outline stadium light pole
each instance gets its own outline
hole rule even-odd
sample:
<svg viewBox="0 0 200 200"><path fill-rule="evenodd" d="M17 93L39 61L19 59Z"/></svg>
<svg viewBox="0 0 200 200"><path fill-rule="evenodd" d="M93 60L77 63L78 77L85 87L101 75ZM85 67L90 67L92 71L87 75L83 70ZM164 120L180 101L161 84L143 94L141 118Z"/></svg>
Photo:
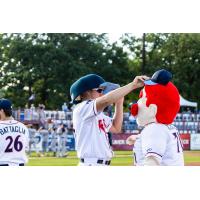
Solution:
<svg viewBox="0 0 200 200"><path fill-rule="evenodd" d="M143 74L145 74L146 59L146 54L145 45L146 35L147 34L143 33L142 40L142 69L141 69Z"/></svg>

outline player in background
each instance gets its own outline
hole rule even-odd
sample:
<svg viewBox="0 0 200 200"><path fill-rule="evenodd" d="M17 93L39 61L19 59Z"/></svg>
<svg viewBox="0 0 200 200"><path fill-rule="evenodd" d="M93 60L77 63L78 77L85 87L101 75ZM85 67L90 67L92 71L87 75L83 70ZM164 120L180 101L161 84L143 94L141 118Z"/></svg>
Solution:
<svg viewBox="0 0 200 200"><path fill-rule="evenodd" d="M107 134L109 131L113 133L119 133L121 130L123 119L123 106L124 96L136 89L144 85L143 81L149 78L145 76L139 76L135 77L134 81L124 86L111 91L104 95L102 94L103 90L108 89L106 86L105 80L101 77L95 74L90 74L85 76L74 82L70 89L70 93L73 103L77 104L73 110L73 125L75 132L75 144L77 152L77 155L80 160L79 165L84 166L96 166L109 165L113 154L111 147L110 147ZM105 108L114 103L115 105L115 110L113 118L104 115L103 111Z"/></svg>
<svg viewBox="0 0 200 200"><path fill-rule="evenodd" d="M35 127L34 129L32 124L28 124L27 126L29 133L29 150L28 155L30 155L33 148L34 150L35 148L35 138L34 140L36 132L36 131Z"/></svg>
<svg viewBox="0 0 200 200"><path fill-rule="evenodd" d="M63 124L61 124L58 128L57 130L58 140L57 155L55 156L60 157L66 157L68 155L67 148L66 143L67 145L67 133L68 131L65 125Z"/></svg>
<svg viewBox="0 0 200 200"><path fill-rule="evenodd" d="M38 131L42 137L42 152L41 156L45 156L48 151L48 145L49 131L47 129L46 130L44 126L41 126Z"/></svg>
<svg viewBox="0 0 200 200"><path fill-rule="evenodd" d="M24 164L28 162L28 157L27 159L26 151L28 150L29 144L29 133L27 127L23 124L13 119L12 114L12 105L10 100L6 99L0 99L0 166L24 166Z"/></svg>

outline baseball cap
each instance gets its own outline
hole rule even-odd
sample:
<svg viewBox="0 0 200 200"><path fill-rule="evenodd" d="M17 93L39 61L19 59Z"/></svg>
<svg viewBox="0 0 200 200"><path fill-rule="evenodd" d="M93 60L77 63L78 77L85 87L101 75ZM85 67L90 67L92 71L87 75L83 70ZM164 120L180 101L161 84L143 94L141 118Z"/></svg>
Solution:
<svg viewBox="0 0 200 200"><path fill-rule="evenodd" d="M98 87L103 87L104 88L103 93L104 94L110 93L109 92L114 90L120 87L120 85L118 84L113 83L109 82L105 82L103 83Z"/></svg>
<svg viewBox="0 0 200 200"><path fill-rule="evenodd" d="M12 104L10 100L6 99L0 99L0 109L4 109L7 110L12 109Z"/></svg>
<svg viewBox="0 0 200 200"><path fill-rule="evenodd" d="M164 69L162 69L157 71L152 75L151 79L144 81L144 84L147 85L158 85L156 84L166 85L172 78L172 74L168 71Z"/></svg>
<svg viewBox="0 0 200 200"><path fill-rule="evenodd" d="M79 100L78 100L81 94L89 90L97 88L103 83L106 81L100 76L96 74L89 74L82 77L73 83L70 88L70 93L72 101L72 102L70 103L75 104L79 102Z"/></svg>

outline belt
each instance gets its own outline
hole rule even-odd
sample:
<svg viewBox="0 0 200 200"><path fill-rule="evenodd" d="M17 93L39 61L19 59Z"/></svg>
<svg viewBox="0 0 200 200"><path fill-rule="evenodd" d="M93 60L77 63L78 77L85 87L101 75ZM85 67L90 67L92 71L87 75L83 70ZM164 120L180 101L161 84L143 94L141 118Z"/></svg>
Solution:
<svg viewBox="0 0 200 200"><path fill-rule="evenodd" d="M110 165L111 161L112 160L105 160L99 159L96 161L97 164L101 164ZM85 162L84 158L81 158L80 160L83 164Z"/></svg>
<svg viewBox="0 0 200 200"><path fill-rule="evenodd" d="M0 166L11 166L8 164L0 164ZM24 163L19 163L21 164L15 165L18 166L24 166Z"/></svg>

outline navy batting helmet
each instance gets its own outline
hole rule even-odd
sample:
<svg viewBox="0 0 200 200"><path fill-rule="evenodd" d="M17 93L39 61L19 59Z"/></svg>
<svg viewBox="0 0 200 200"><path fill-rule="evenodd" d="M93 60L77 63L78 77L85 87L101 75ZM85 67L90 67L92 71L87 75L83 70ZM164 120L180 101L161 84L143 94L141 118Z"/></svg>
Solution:
<svg viewBox="0 0 200 200"><path fill-rule="evenodd" d="M87 91L92 89L97 88L103 83L106 81L102 78L102 77L95 74L89 74L87 75L82 77L73 83L70 88L70 93L72 101L72 103L76 104L76 103L80 102L77 99L80 95Z"/></svg>
<svg viewBox="0 0 200 200"><path fill-rule="evenodd" d="M8 99L2 99L4 98L0 99L0 109L3 109L8 110L12 109L12 104L10 100Z"/></svg>

